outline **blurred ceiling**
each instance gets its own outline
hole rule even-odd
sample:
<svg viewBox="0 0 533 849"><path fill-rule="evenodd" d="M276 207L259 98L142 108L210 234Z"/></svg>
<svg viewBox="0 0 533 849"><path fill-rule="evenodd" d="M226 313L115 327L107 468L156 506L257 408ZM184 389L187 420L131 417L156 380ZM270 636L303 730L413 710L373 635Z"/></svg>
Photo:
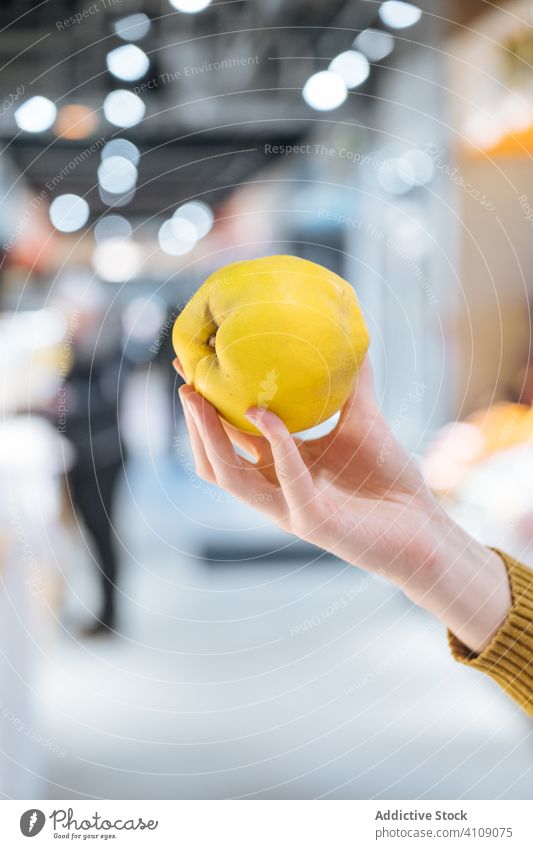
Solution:
<svg viewBox="0 0 533 849"><path fill-rule="evenodd" d="M144 216L152 215L198 194L215 205L266 162L264 145L295 143L325 116L310 109L300 95L307 76L328 66L326 61L349 47L358 32L375 21L379 4L361 0L239 0L215 2L197 15L177 12L167 0L150 0L141 4L132 0L62 0L38 2L4 0L0 13L0 53L4 92L15 92L23 84L25 97L42 94L60 105L77 102L91 107L99 121L91 137L74 141L55 138L51 131L35 135L21 133L9 147L13 160L37 190L95 139L122 136L135 142L142 154L138 189L127 211ZM120 83L106 69L106 54L123 43L113 30L114 21L142 10L152 21L148 34L138 43L151 59L148 73L134 83ZM108 92L122 87L139 92L146 106L145 120L128 130L119 130L104 119L101 106ZM96 217L106 208L98 194L96 173L98 154L79 163L68 176L68 190L87 197ZM0 116L0 134L5 138L16 136L13 109ZM345 115L356 125L352 104L350 112L336 111L336 119ZM358 90L368 91L368 82Z"/></svg>

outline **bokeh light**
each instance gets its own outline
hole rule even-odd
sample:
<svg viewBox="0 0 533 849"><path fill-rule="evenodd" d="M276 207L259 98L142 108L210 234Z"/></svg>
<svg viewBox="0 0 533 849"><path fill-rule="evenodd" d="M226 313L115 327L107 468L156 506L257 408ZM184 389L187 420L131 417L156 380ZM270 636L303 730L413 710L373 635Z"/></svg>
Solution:
<svg viewBox="0 0 533 849"><path fill-rule="evenodd" d="M158 236L159 245L164 252L172 256L179 256L187 254L195 247L197 240L197 233L193 224L185 218L176 217L164 222L159 229Z"/></svg>
<svg viewBox="0 0 533 849"><path fill-rule="evenodd" d="M191 223L195 230L197 239L201 239L209 233L213 225L214 219L214 215L212 210L206 203L197 201L193 201L185 203L179 207L174 214L173 219L185 219Z"/></svg>
<svg viewBox="0 0 533 849"><path fill-rule="evenodd" d="M170 3L176 10L190 14L202 11L210 5L211 0L169 0Z"/></svg>
<svg viewBox="0 0 533 849"><path fill-rule="evenodd" d="M412 26L418 22L421 16L421 9L415 5L401 0L387 0L379 7L379 15L384 24L392 28L401 29Z"/></svg>
<svg viewBox="0 0 533 849"><path fill-rule="evenodd" d="M104 115L109 122L119 127L125 128L134 126L140 122L143 118L145 113L145 106L142 100L134 93L123 89L119 89L108 94L104 102Z"/></svg>
<svg viewBox="0 0 533 849"><path fill-rule="evenodd" d="M107 67L111 74L119 79L127 81L134 81L140 78L146 74L149 68L150 63L146 53L134 44L127 44L116 48L107 54L106 61Z"/></svg>
<svg viewBox="0 0 533 849"><path fill-rule="evenodd" d="M362 84L368 77L370 72L370 68L368 60L361 52L350 50L342 53L333 59L329 66L329 70L339 75L347 88L352 89Z"/></svg>
<svg viewBox="0 0 533 849"><path fill-rule="evenodd" d="M94 237L96 242L99 243L112 239L128 240L132 233L132 227L130 223L124 216L113 214L109 214L102 217L96 224L94 230Z"/></svg>
<svg viewBox="0 0 533 849"><path fill-rule="evenodd" d="M367 57L370 62L379 62L392 52L394 48L394 36L386 31L373 28L367 28L360 33L353 42L353 46Z"/></svg>
<svg viewBox="0 0 533 849"><path fill-rule="evenodd" d="M92 263L95 270L102 279L111 282L126 282L138 274L141 263L141 251L139 245L131 240L119 239L111 239L98 243L92 255Z"/></svg>
<svg viewBox="0 0 533 849"><path fill-rule="evenodd" d="M58 112L54 127L54 131L57 136L67 139L72 140L82 139L93 134L97 128L99 121L98 114L87 105L74 103L62 106Z"/></svg>
<svg viewBox="0 0 533 849"><path fill-rule="evenodd" d="M314 109L320 111L328 111L339 107L346 100L347 94L347 89L343 78L338 74L329 70L315 73L307 80L302 93L305 101Z"/></svg>
<svg viewBox="0 0 533 849"><path fill-rule="evenodd" d="M75 194L66 193L57 197L52 201L49 210L50 219L53 225L58 230L67 233L74 232L82 228L86 223L89 217L89 206L86 200Z"/></svg>
<svg viewBox="0 0 533 849"><path fill-rule="evenodd" d="M102 160L112 156L119 156L129 160L137 168L140 160L140 150L130 141L123 138L113 138L104 145L101 152L101 156Z"/></svg>
<svg viewBox="0 0 533 849"><path fill-rule="evenodd" d="M104 158L98 169L98 177L100 184L104 190L113 194L122 194L128 192L135 186L137 179L137 169L130 160L122 156L115 155Z"/></svg>
<svg viewBox="0 0 533 849"><path fill-rule="evenodd" d="M118 20L114 22L113 28L116 34L122 39L126 41L136 41L140 40L146 36L150 29L150 20L146 14L142 13L134 13Z"/></svg>
<svg viewBox="0 0 533 849"><path fill-rule="evenodd" d="M51 127L56 119L57 113L57 109L54 103L46 97L40 96L35 96L30 98L18 107L15 112L15 120L19 128L24 131L34 133L43 132Z"/></svg>

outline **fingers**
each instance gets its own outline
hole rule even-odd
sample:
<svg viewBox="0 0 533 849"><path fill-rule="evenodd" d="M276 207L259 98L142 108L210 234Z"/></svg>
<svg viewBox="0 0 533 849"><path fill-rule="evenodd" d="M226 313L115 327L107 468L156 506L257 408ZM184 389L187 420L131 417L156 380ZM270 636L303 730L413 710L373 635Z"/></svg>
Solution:
<svg viewBox="0 0 533 849"><path fill-rule="evenodd" d="M293 438L280 418L271 412L254 406L246 412L246 416L264 435L270 445L274 461L276 474L290 512L294 517L295 521L300 524L299 520L304 518L302 511L309 510L315 495L315 489L310 473L301 456Z"/></svg>
<svg viewBox="0 0 533 849"><path fill-rule="evenodd" d="M223 488L228 488L232 473L241 471L243 467L241 459L235 450L223 428L219 417L214 407L195 391L189 391L187 398L189 409L201 435L206 453L212 466L216 473L217 480Z"/></svg>
<svg viewBox="0 0 533 849"><path fill-rule="evenodd" d="M186 381L186 379L183 368L180 361L178 357L177 357L173 360L172 364L177 373L181 376L184 381Z"/></svg>
<svg viewBox="0 0 533 849"><path fill-rule="evenodd" d="M363 413L367 415L378 408L375 396L373 381L373 372L368 354L358 370L356 385L350 396L343 407L339 423L342 424L352 417L358 417Z"/></svg>
<svg viewBox="0 0 533 849"><path fill-rule="evenodd" d="M278 489L278 480L276 475L272 453L268 441L262 436L258 436L243 431L231 425L222 418L222 424L232 443L252 458L255 469L259 471L263 477Z"/></svg>
<svg viewBox="0 0 533 849"><path fill-rule="evenodd" d="M193 391L191 386L186 385L179 388L179 395L182 402L183 409L190 440L197 475L203 479L211 483L215 483L216 479L211 464L208 459L198 428L190 411L187 401L187 394Z"/></svg>
<svg viewBox="0 0 533 849"><path fill-rule="evenodd" d="M242 450L257 460L265 454L265 448L268 454L268 443L262 436L258 436L241 430L235 427L222 419L222 424L228 436L233 444L238 446Z"/></svg>
<svg viewBox="0 0 533 849"><path fill-rule="evenodd" d="M186 387L180 393L188 413L193 421L207 461L212 472L214 481L231 494L256 506L272 515L279 506L279 497L276 492L276 488L269 484L253 466L237 454L214 407L190 387Z"/></svg>
<svg viewBox="0 0 533 849"><path fill-rule="evenodd" d="M373 380L373 372L369 356L367 355L358 370L357 390L363 395L371 398L375 400Z"/></svg>
<svg viewBox="0 0 533 849"><path fill-rule="evenodd" d="M250 456L253 460L256 469L270 482L275 485L278 483L275 471L272 453L268 441L262 436L258 436L241 430L233 426L223 419L222 424L228 436L233 444Z"/></svg>
<svg viewBox="0 0 533 849"><path fill-rule="evenodd" d="M265 444L265 440L261 437L255 436L244 432L224 421L223 426L231 440L235 444L240 448L256 459L258 459ZM187 383L183 367L178 357L173 360L172 365L175 370L180 376Z"/></svg>
<svg viewBox="0 0 533 849"><path fill-rule="evenodd" d="M244 451L257 460L265 453L265 449L268 445L264 438L244 432L224 421L222 421L223 426L231 441ZM171 363L175 370L181 377L187 383L183 367L177 356Z"/></svg>

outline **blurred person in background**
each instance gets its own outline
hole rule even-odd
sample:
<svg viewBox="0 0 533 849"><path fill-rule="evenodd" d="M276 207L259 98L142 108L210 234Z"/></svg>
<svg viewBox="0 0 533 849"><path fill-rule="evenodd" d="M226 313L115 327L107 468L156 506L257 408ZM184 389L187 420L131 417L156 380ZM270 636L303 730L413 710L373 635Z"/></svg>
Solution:
<svg viewBox="0 0 533 849"><path fill-rule="evenodd" d="M120 403L128 365L122 353L120 319L110 307L110 299L100 281L82 274L72 276L59 287L59 304L66 314L69 326L68 338L69 358L61 393L62 408L59 412L59 428L75 448L75 460L67 475L67 484L70 500L90 539L93 560L98 568L102 597L101 608L94 621L84 629L83 635L90 636L113 631L116 624L116 606L118 564L114 528L114 498L125 460L125 449L121 436Z"/></svg>

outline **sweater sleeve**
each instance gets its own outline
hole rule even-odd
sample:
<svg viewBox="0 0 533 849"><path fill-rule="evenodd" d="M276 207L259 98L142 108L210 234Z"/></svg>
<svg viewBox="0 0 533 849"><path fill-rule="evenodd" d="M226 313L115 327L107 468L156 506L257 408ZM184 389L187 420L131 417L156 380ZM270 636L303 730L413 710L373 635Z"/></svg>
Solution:
<svg viewBox="0 0 533 849"><path fill-rule="evenodd" d="M451 652L455 660L487 674L501 686L529 715L533 716L533 571L501 551L493 549L502 557L508 572L512 596L512 606L506 619L489 644L479 655L472 652L449 631L448 638Z"/></svg>

